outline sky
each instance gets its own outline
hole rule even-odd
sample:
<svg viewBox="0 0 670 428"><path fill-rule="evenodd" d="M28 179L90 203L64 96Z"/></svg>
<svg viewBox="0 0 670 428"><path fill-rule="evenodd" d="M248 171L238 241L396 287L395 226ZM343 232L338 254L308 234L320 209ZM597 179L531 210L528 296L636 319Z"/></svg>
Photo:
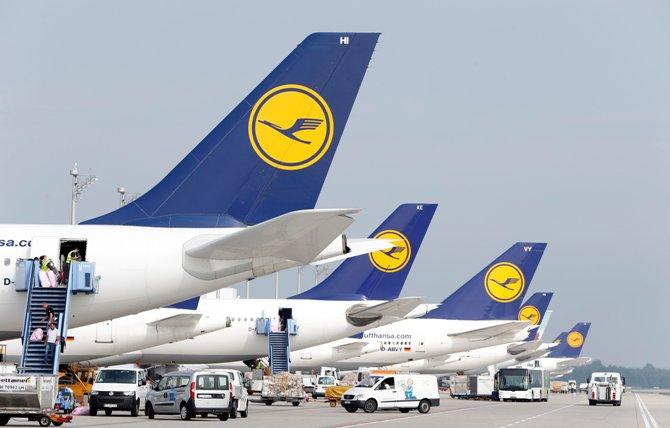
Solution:
<svg viewBox="0 0 670 428"><path fill-rule="evenodd" d="M382 33L318 202L318 208L355 207L363 209L347 234L366 237L398 204L405 202L439 202L439 207L402 294L439 302L517 240L549 242L529 291L555 291L548 339L582 320L593 323L583 354L611 363L638 366L649 363L670 369L667 313L670 294L664 269L670 259L670 48L670 3L659 1L423 1L405 2L340 0L335 2L107 1L5 1L0 3L0 162L3 194L0 223L68 223L70 190L69 168L78 161L81 174L95 174L100 180L86 192L77 208L80 222L118 207L118 185L138 194L153 186L309 33L317 31L377 31ZM252 297L273 297L273 277L253 281ZM282 297L296 291L295 271L280 274ZM307 271L303 283L312 282L313 272Z"/></svg>

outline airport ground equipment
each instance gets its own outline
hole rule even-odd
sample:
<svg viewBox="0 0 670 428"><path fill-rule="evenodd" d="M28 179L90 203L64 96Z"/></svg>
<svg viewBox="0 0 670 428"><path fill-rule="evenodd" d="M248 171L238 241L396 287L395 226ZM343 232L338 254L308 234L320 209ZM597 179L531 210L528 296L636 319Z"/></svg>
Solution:
<svg viewBox="0 0 670 428"><path fill-rule="evenodd" d="M499 401L548 401L550 386L550 372L539 368L503 368L498 371L495 376L495 385Z"/></svg>
<svg viewBox="0 0 670 428"><path fill-rule="evenodd" d="M345 392L353 387L349 385L339 385L337 386L333 386L326 388L325 393L325 397L328 401L331 407L336 407L341 399Z"/></svg>
<svg viewBox="0 0 670 428"><path fill-rule="evenodd" d="M271 373L276 374L290 371L290 337L297 335L298 329L297 324L292 317L292 312L291 308L283 308L279 310L279 324L276 329L272 327L272 318L259 318L256 322L256 332L260 335L266 335L268 339L268 356Z"/></svg>
<svg viewBox="0 0 670 428"><path fill-rule="evenodd" d="M589 386L588 393L589 405L594 406L598 404L611 404L614 406L620 406L625 383L625 378L621 377L620 373L614 372L593 372L588 380Z"/></svg>
<svg viewBox="0 0 670 428"><path fill-rule="evenodd" d="M471 399L488 400L493 399L495 390L494 385L494 377L489 375L471 375L467 376L461 375L456 376L451 376L450 381L451 398L466 399Z"/></svg>
<svg viewBox="0 0 670 428"><path fill-rule="evenodd" d="M17 260L16 291L27 293L22 336L23 346L18 368L20 374L35 374L54 375L58 373L60 355L66 342L72 294L80 293L95 293L97 289L97 279L95 275L95 264L88 262L81 262L73 261L70 265L67 285L61 285L54 287L42 287L39 278L40 267L38 259L21 259ZM47 335L48 326L45 317L45 311L42 305L45 301L55 312L56 323L62 340L49 360L45 359L46 341L30 341L31 334L39 328Z"/></svg>
<svg viewBox="0 0 670 428"><path fill-rule="evenodd" d="M9 374L0 375L0 425L6 425L11 418L26 418L30 421L36 421L42 426L48 426L53 423L56 427L70 421L72 417L68 415L57 415L54 411L57 393L57 377L53 375Z"/></svg>
<svg viewBox="0 0 670 428"><path fill-rule="evenodd" d="M300 402L305 399L305 395L302 386L302 376L285 372L264 377L261 395L261 400L268 406L278 401L284 401L292 403L293 406L299 406Z"/></svg>

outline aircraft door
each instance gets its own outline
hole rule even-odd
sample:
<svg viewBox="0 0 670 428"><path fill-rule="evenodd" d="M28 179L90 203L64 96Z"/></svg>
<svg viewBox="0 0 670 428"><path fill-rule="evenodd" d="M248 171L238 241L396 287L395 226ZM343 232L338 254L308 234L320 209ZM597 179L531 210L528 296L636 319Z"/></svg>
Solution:
<svg viewBox="0 0 670 428"><path fill-rule="evenodd" d="M108 320L96 324L96 338L95 343L113 343L113 325L112 320Z"/></svg>

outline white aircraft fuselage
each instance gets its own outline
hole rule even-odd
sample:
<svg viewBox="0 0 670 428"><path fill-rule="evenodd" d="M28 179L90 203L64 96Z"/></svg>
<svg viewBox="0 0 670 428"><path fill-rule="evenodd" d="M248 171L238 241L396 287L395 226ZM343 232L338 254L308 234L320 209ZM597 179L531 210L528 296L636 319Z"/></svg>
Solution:
<svg viewBox="0 0 670 428"><path fill-rule="evenodd" d="M185 243L194 238L203 235L224 237L242 229L236 228L200 229L178 228L171 229L131 226L71 225L0 225L0 315L0 339L19 338L22 327L26 302L26 292L15 292L14 283L17 259L38 257L46 253L58 265L60 240L86 241L86 261L95 262L95 273L100 276L99 287L97 294L78 294L71 297L69 327L77 327L115 318L171 304L216 290L250 278L265 275L300 263L269 257L249 259L216 261L218 279L197 279L183 268Z"/></svg>
<svg viewBox="0 0 670 428"><path fill-rule="evenodd" d="M522 340L527 334L527 328L523 328L511 336L505 335L476 339L453 335L461 333L508 323L511 321L477 321L419 318L421 319L408 319L386 326L365 331L362 339L346 339L291 353L292 368L299 370L308 370L322 366L332 366L344 370L354 370L362 366L386 366L416 360L437 357L447 354ZM370 343L378 342L380 350L338 360L333 360L333 348L357 341Z"/></svg>
<svg viewBox="0 0 670 428"><path fill-rule="evenodd" d="M279 310L283 308L292 308L292 319L297 323L297 334L290 336L290 349L302 349L356 334L367 328L379 326L400 320L399 316L385 316L365 326L356 326L347 320L347 310L358 305L373 306L384 302L381 301L334 301L291 299L244 299L216 300L202 299L198 308L199 313L215 313L228 315L232 322L229 328L206 334L187 340L144 349L140 351L91 362L99 365L116 364L139 361L147 363L179 363L183 364L196 363L206 364L255 359L268 356L268 336L257 333L256 324L258 318L270 318L273 329L277 329L279 321Z"/></svg>

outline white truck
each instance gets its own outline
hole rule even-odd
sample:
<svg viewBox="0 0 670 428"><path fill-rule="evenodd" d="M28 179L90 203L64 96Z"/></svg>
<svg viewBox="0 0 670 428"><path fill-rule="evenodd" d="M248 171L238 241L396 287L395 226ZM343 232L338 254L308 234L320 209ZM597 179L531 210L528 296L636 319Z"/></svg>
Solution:
<svg viewBox="0 0 670 428"><path fill-rule="evenodd" d="M233 401L231 407L230 418L235 419L237 416L238 412L242 418L246 418L248 415L248 392L244 385L244 375L239 370L227 369L217 369L212 371L215 373L227 373L232 384L232 395Z"/></svg>
<svg viewBox="0 0 670 428"><path fill-rule="evenodd" d="M588 393L589 405L594 406L598 404L611 404L614 406L620 406L625 383L625 379L618 372L593 372L588 380Z"/></svg>

